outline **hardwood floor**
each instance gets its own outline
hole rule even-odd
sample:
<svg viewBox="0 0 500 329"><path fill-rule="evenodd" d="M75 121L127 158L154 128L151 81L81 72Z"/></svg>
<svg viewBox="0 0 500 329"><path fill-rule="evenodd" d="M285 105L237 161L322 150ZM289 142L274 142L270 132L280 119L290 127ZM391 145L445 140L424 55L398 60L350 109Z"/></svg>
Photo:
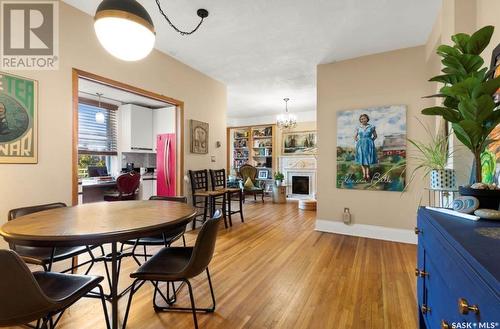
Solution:
<svg viewBox="0 0 500 329"><path fill-rule="evenodd" d="M217 301L216 313L198 315L200 328L367 328L417 328L415 281L414 272L416 253L416 247L412 245L339 235L322 233L314 231L315 212L299 211L296 202L282 205L254 203L250 201L245 204L245 224L235 218L233 228L226 230L221 226L214 257L210 267ZM152 285L146 285L135 295L127 328L193 328L192 317L190 313L155 313L152 307ZM65 312L59 328L104 328L100 306L96 300L84 299ZM194 290L197 306L209 305L210 299L206 277L202 274L193 280ZM127 258L121 275L123 287L129 283L128 275L137 265ZM178 296L179 304L189 305L185 287ZM187 232L188 243L194 243L195 232ZM123 315L126 298L122 298L120 307ZM103 271L100 266L95 272Z"/></svg>

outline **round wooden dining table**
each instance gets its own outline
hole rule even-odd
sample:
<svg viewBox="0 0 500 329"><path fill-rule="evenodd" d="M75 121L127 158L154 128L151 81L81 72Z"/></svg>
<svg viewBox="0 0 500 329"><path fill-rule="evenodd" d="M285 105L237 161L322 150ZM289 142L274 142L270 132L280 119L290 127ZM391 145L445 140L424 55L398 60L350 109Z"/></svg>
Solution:
<svg viewBox="0 0 500 329"><path fill-rule="evenodd" d="M117 247L117 242L149 236L160 235L171 228L189 223L196 216L196 211L192 206L177 202L150 200L146 201L124 201L91 203L70 207L53 209L22 216L8 222L0 228L0 235L8 242L19 245L42 247L61 247L111 244L111 253L109 259L111 263L111 272L110 293L112 329L118 328L118 298L117 294L118 276L118 261L120 257Z"/></svg>

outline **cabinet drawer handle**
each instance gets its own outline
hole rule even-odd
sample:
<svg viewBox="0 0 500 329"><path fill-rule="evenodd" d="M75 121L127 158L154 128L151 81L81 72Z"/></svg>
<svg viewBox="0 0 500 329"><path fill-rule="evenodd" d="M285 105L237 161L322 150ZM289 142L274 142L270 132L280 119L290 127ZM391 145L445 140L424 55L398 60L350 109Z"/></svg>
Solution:
<svg viewBox="0 0 500 329"><path fill-rule="evenodd" d="M415 270L415 276L423 278L427 276L428 276L428 272L423 271L425 270L419 270L417 267Z"/></svg>
<svg viewBox="0 0 500 329"><path fill-rule="evenodd" d="M423 314L429 313L431 310L432 309L425 304L424 303L421 307L421 310Z"/></svg>
<svg viewBox="0 0 500 329"><path fill-rule="evenodd" d="M417 236L419 233L422 233L422 230L421 230L417 227L414 228L414 232Z"/></svg>
<svg viewBox="0 0 500 329"><path fill-rule="evenodd" d="M441 329L450 329L450 326L447 321L443 320L441 320Z"/></svg>
<svg viewBox="0 0 500 329"><path fill-rule="evenodd" d="M458 306L460 314L466 315L470 311L476 314L479 314L479 309L477 305L469 305L469 304L466 299L462 298L461 297L458 301Z"/></svg>

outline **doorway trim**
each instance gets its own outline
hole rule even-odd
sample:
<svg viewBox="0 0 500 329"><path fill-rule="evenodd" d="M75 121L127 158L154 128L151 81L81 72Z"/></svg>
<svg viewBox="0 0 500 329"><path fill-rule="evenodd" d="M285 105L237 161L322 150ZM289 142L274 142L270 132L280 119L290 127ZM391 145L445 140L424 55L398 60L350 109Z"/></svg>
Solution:
<svg viewBox="0 0 500 329"><path fill-rule="evenodd" d="M173 98L152 92L114 80L91 73L78 69L72 67L72 106L73 110L72 149L72 205L78 205L78 100L79 78L85 79L142 96L168 103L175 106L176 123L177 155L176 159L177 164L176 191L177 195L184 195L184 182L183 178L184 174L184 102Z"/></svg>

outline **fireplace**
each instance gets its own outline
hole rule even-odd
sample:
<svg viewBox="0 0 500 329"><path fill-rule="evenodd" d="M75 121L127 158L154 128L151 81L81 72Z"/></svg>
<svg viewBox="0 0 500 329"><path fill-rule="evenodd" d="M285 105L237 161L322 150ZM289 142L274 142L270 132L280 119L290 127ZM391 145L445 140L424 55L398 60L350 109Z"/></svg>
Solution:
<svg viewBox="0 0 500 329"><path fill-rule="evenodd" d="M292 194L304 195L308 195L310 194L309 187L309 176L303 176L295 175L297 176L292 176Z"/></svg>
<svg viewBox="0 0 500 329"><path fill-rule="evenodd" d="M280 159L280 170L285 174L285 179L287 198L293 200L305 200L315 198L316 192L316 159L312 156L282 156Z"/></svg>

